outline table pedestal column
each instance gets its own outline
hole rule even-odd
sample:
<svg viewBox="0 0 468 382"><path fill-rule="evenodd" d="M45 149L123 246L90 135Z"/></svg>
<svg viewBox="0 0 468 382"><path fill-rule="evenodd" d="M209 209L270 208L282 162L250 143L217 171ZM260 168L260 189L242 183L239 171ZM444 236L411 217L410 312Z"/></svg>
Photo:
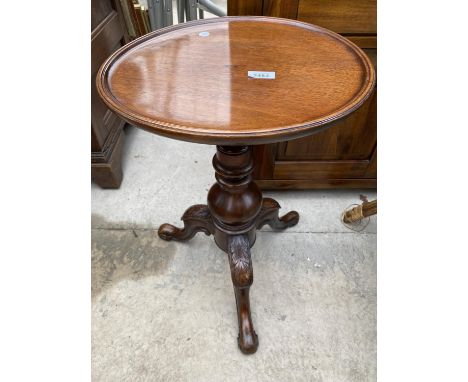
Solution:
<svg viewBox="0 0 468 382"><path fill-rule="evenodd" d="M251 178L253 167L252 149L248 146L217 146L217 151L213 159L213 164L216 174L217 183L212 186L208 194L208 205L196 205L189 208L183 215L184 228L180 229L169 224L164 224L159 228L158 235L165 240L187 240L194 236L196 232L203 232L208 235L213 234L217 245L228 254L237 307L239 330L238 344L241 351L247 354L254 353L258 346L258 339L253 327L250 310L249 289L253 282L253 273L250 249L254 244L256 236L256 230L267 224L276 229L283 229L297 224L299 217L298 212L292 211L280 218L278 214L280 206L276 201L270 198L263 198L260 190Z"/></svg>

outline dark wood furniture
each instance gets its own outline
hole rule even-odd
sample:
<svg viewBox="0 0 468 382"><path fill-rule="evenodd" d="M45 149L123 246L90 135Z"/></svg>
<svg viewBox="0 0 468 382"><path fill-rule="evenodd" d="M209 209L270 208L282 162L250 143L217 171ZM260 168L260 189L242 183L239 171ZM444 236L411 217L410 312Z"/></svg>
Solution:
<svg viewBox="0 0 468 382"><path fill-rule="evenodd" d="M181 229L165 223L159 229L159 237L165 240L188 240L198 232L214 235L215 243L228 254L237 305L239 328L238 344L243 353L253 353L257 349L258 339L253 327L250 311L249 292L253 277L250 249L255 242L256 230L266 224L276 229L283 229L298 224L299 216L294 210L279 218L278 214L280 206L275 200L263 197L256 183L252 181L253 162L252 145L280 142L320 132L364 105L372 93L375 77L372 63L359 48L339 35L322 28L292 20L257 17L236 17L203 20L179 25L151 33L130 43L112 55L102 66L97 77L98 92L108 107L130 123L150 132L176 139L218 146L213 161L217 182L210 188L206 205L195 205L186 210L182 218L185 226ZM249 71L275 72L275 79L252 78L247 75Z"/></svg>
<svg viewBox="0 0 468 382"><path fill-rule="evenodd" d="M125 122L107 108L98 95L95 84L95 80L98 69L108 56L124 44L124 31L121 20L111 0L91 0L91 8L91 108L91 169L92 181L104 188L119 188L122 179L121 156L123 141L123 127Z"/></svg>
<svg viewBox="0 0 468 382"><path fill-rule="evenodd" d="M256 146L254 150L255 162L254 178L261 189L300 189L323 188L375 188L377 175L376 93L363 106L347 117L337 122L327 130L304 138L268 145ZM366 53L376 67L377 49L376 7L377 0L228 0L228 15L262 15L289 18L307 22L321 26L338 33L352 41Z"/></svg>

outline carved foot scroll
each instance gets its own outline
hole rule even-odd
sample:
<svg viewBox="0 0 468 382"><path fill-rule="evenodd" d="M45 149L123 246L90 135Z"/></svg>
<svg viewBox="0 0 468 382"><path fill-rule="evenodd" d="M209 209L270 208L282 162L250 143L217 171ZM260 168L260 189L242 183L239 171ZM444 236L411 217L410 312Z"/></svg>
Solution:
<svg viewBox="0 0 468 382"><path fill-rule="evenodd" d="M235 235L229 237L228 246L228 254L231 272L231 275L235 293L239 328L238 345L241 351L245 354L252 354L258 349L258 337L254 330L251 317L249 295L249 289L253 282L253 272L250 251L250 245L247 235Z"/></svg>
<svg viewBox="0 0 468 382"><path fill-rule="evenodd" d="M298 212L294 211L289 212L280 218L279 215L279 210L281 207L277 201L271 198L263 198L261 210L257 218L257 229L261 228L267 224L274 229L284 229L293 226L297 224L299 220L299 216Z"/></svg>
<svg viewBox="0 0 468 382"><path fill-rule="evenodd" d="M214 234L214 228L211 215L207 206L205 205L194 205L187 209L184 213L181 219L184 223L184 227L181 229L169 224L165 224L161 225L158 231L158 234L161 239L168 241L174 240L179 241L185 241L190 239L198 232L203 232L207 235Z"/></svg>

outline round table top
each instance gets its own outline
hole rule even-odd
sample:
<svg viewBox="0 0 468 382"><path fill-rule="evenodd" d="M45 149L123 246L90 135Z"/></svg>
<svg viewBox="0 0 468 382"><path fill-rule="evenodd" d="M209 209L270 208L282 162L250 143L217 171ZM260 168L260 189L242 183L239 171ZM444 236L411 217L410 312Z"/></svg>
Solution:
<svg viewBox="0 0 468 382"><path fill-rule="evenodd" d="M348 40L333 32L314 25L287 19L248 16L215 18L180 24L155 31L131 42L112 54L102 66L97 77L98 92L110 109L132 124L154 133L177 139L201 143L227 145L271 143L309 135L357 109L371 94L374 86L375 74L372 64L363 51Z"/></svg>

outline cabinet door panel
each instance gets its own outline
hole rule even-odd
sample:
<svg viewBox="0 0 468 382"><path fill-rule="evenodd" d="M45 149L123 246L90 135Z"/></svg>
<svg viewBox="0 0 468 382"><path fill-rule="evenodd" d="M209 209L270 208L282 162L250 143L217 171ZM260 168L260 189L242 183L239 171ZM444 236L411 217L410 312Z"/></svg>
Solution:
<svg viewBox="0 0 468 382"><path fill-rule="evenodd" d="M296 19L297 15L299 0L263 0L263 15L269 16Z"/></svg>
<svg viewBox="0 0 468 382"><path fill-rule="evenodd" d="M376 130L369 116L376 104L371 99L359 109L344 119L336 123L327 129L311 136L286 142L280 145L277 154L276 160L368 160L374 149L376 141Z"/></svg>
<svg viewBox="0 0 468 382"><path fill-rule="evenodd" d="M376 15L377 4L375 0L300 0L297 15L297 19L321 26L341 34L377 34Z"/></svg>

